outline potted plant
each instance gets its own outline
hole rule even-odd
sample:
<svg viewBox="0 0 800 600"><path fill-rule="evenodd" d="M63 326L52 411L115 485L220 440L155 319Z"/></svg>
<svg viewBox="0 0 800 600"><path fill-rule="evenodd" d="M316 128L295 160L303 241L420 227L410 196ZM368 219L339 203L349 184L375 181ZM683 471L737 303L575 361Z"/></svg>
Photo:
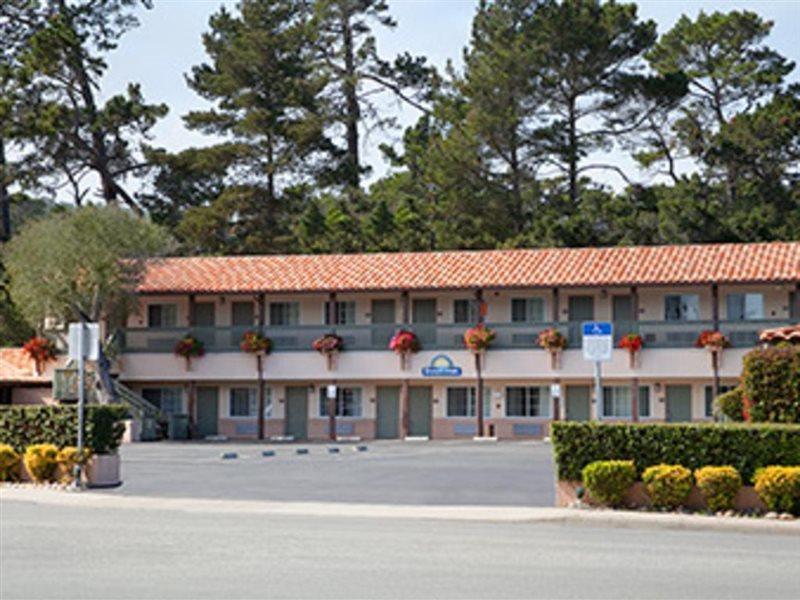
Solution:
<svg viewBox="0 0 800 600"><path fill-rule="evenodd" d="M463 338L467 349L476 354L482 353L489 348L496 336L495 331L487 327L481 323L467 330L464 334Z"/></svg>
<svg viewBox="0 0 800 600"><path fill-rule="evenodd" d="M94 405L86 415L87 423L91 434L88 438L87 450L90 454L86 463L86 477L89 487L99 488L118 486L121 482L121 462L118 450L125 432L124 419L128 417L127 410L124 406L108 406Z"/></svg>
<svg viewBox="0 0 800 600"><path fill-rule="evenodd" d="M341 337L333 333L328 333L315 340L312 344L312 348L316 351L325 356L328 370L332 370L334 366L334 359L337 354L343 350L343 341Z"/></svg>
<svg viewBox="0 0 800 600"><path fill-rule="evenodd" d="M408 356L419 351L421 347L419 340L415 333L411 331L401 329L394 334L389 343L389 348L400 356L401 365L401 369L406 369L408 366Z"/></svg>
<svg viewBox="0 0 800 600"><path fill-rule="evenodd" d="M187 371L191 370L191 362L192 358L198 358L203 356L205 352L204 347L204 343L190 334L187 334L176 343L174 350L174 354L184 358L186 362L186 367Z"/></svg>
<svg viewBox="0 0 800 600"><path fill-rule="evenodd" d="M695 343L695 347L700 348L704 348L710 352L712 364L712 368L716 373L721 365L721 361L722 351L726 348L731 347L731 342L722 332L713 330L704 330L699 335Z"/></svg>
<svg viewBox="0 0 800 600"><path fill-rule="evenodd" d="M23 346L23 350L28 357L34 361L35 368L35 372L37 376L42 374L47 362L55 359L56 355L56 348L54 343L47 338L40 336L34 336L27 341Z"/></svg>
<svg viewBox="0 0 800 600"><path fill-rule="evenodd" d="M538 345L549 352L551 356L551 369L559 369L561 365L561 355L563 351L567 346L567 338L558 330L554 328L547 328L539 333L538 338Z"/></svg>
<svg viewBox="0 0 800 600"><path fill-rule="evenodd" d="M264 356L270 353L272 344L270 339L259 332L255 331L246 331L243 335L240 345L240 348L243 352L260 356Z"/></svg>
<svg viewBox="0 0 800 600"><path fill-rule="evenodd" d="M643 340L640 334L634 333L628 333L619 340L619 347L628 351L629 357L629 365L632 369L636 367L638 363L639 353L643 345Z"/></svg>

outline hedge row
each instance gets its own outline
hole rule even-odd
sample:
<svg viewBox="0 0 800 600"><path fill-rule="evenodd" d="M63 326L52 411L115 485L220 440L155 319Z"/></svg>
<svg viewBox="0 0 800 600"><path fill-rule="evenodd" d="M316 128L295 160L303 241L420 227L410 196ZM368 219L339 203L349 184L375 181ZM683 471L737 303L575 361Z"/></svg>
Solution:
<svg viewBox="0 0 800 600"><path fill-rule="evenodd" d="M756 469L772 465L800 465L800 425L748 424L619 424L556 422L551 430L558 476L562 480L580 480L582 469L591 462L602 460L633 460L639 476L649 466L665 463L682 465L693 471L708 465L729 465L735 467L746 482L751 481Z"/></svg>
<svg viewBox="0 0 800 600"><path fill-rule="evenodd" d="M16 406L0 407L0 442L11 446L19 453L29 446L39 444L52 444L60 448L77 445L77 407L64 405L44 406ZM128 417L128 407L117 405L87 405L85 413L85 445L96 454L107 454L119 448L125 429L122 420Z"/></svg>

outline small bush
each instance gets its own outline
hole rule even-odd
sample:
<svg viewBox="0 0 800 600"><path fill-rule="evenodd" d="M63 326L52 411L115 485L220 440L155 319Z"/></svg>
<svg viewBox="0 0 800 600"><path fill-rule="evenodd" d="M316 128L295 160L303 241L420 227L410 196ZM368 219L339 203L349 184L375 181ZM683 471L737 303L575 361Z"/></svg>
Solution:
<svg viewBox="0 0 800 600"><path fill-rule="evenodd" d="M718 396L715 401L715 411L717 411L732 421L736 422L740 422L744 421L744 414L743 410L744 406L742 389L739 386Z"/></svg>
<svg viewBox="0 0 800 600"><path fill-rule="evenodd" d="M23 460L26 468L32 479L37 482L50 481L54 479L55 474L58 464L57 460L58 450L56 446L51 444L36 444L26 448Z"/></svg>
<svg viewBox="0 0 800 600"><path fill-rule="evenodd" d="M582 480L592 498L608 506L617 506L622 502L624 495L636 480L636 470L633 461L625 460L610 460L608 461L597 461L589 464L582 470Z"/></svg>
<svg viewBox="0 0 800 600"><path fill-rule="evenodd" d="M19 477L20 456L10 445L4 444L0 444L0 481L17 481Z"/></svg>
<svg viewBox="0 0 800 600"><path fill-rule="evenodd" d="M691 471L680 465L672 465L662 464L649 467L643 473L642 477L646 491L655 507L673 509L682 505L690 493L693 481Z"/></svg>
<svg viewBox="0 0 800 600"><path fill-rule="evenodd" d="M735 497L742 485L742 479L738 471L730 466L709 466L696 470L694 474L696 484L705 499L709 509L716 512L733 508L733 504Z"/></svg>
<svg viewBox="0 0 800 600"><path fill-rule="evenodd" d="M786 346L781 347L757 348L747 353L744 358L741 385L744 395L752 404L750 415L753 422L800 423L800 346Z"/></svg>
<svg viewBox="0 0 800 600"><path fill-rule="evenodd" d="M790 512L800 517L800 466L770 466L758 470L754 477L755 490L770 510L781 512Z"/></svg>
<svg viewBox="0 0 800 600"><path fill-rule="evenodd" d="M77 464L85 465L91 456L91 451L85 447L79 460L78 448L74 447L65 447L58 451L56 459L61 472L61 481L65 483L73 482L74 478L73 475L74 469Z"/></svg>

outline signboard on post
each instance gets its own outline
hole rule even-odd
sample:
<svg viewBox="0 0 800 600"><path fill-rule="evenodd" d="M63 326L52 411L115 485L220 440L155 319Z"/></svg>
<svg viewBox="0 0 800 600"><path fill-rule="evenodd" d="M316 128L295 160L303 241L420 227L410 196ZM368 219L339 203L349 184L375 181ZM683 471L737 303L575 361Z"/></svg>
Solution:
<svg viewBox="0 0 800 600"><path fill-rule="evenodd" d="M611 322L584 322L582 325L582 347L585 360L595 362L607 362L612 360L613 352L613 327Z"/></svg>
<svg viewBox="0 0 800 600"><path fill-rule="evenodd" d="M70 360L79 361L82 347L83 359L93 361L99 360L100 338L100 328L98 323L70 323L68 334L68 354ZM83 340L79 339L83 332Z"/></svg>
<svg viewBox="0 0 800 600"><path fill-rule="evenodd" d="M584 359L594 363L594 374L595 386L594 400L592 404L591 417L596 419L598 412L598 407L603 400L602 396L603 392L601 368L602 362L612 361L613 351L613 325L609 322L596 322L592 321L582 323L582 346Z"/></svg>

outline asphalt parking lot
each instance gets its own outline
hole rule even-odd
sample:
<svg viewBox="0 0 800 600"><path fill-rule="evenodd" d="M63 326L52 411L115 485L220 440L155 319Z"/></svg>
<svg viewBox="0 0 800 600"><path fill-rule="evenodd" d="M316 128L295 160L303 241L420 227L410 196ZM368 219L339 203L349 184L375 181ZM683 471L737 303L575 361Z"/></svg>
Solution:
<svg viewBox="0 0 800 600"><path fill-rule="evenodd" d="M123 486L102 492L140 496L212 498L216 499L441 505L552 506L554 502L554 481L551 445L544 442L477 443L470 441L438 441L423 442L378 441L366 443L367 451L357 451L354 444L315 444L297 445L163 442L130 444L121 447ZM222 453L238 454L236 459L222 459ZM297 454L297 448L308 448L308 454ZM261 453L272 450L275 456L264 457ZM340 449L335 455L328 452L331 446Z"/></svg>

